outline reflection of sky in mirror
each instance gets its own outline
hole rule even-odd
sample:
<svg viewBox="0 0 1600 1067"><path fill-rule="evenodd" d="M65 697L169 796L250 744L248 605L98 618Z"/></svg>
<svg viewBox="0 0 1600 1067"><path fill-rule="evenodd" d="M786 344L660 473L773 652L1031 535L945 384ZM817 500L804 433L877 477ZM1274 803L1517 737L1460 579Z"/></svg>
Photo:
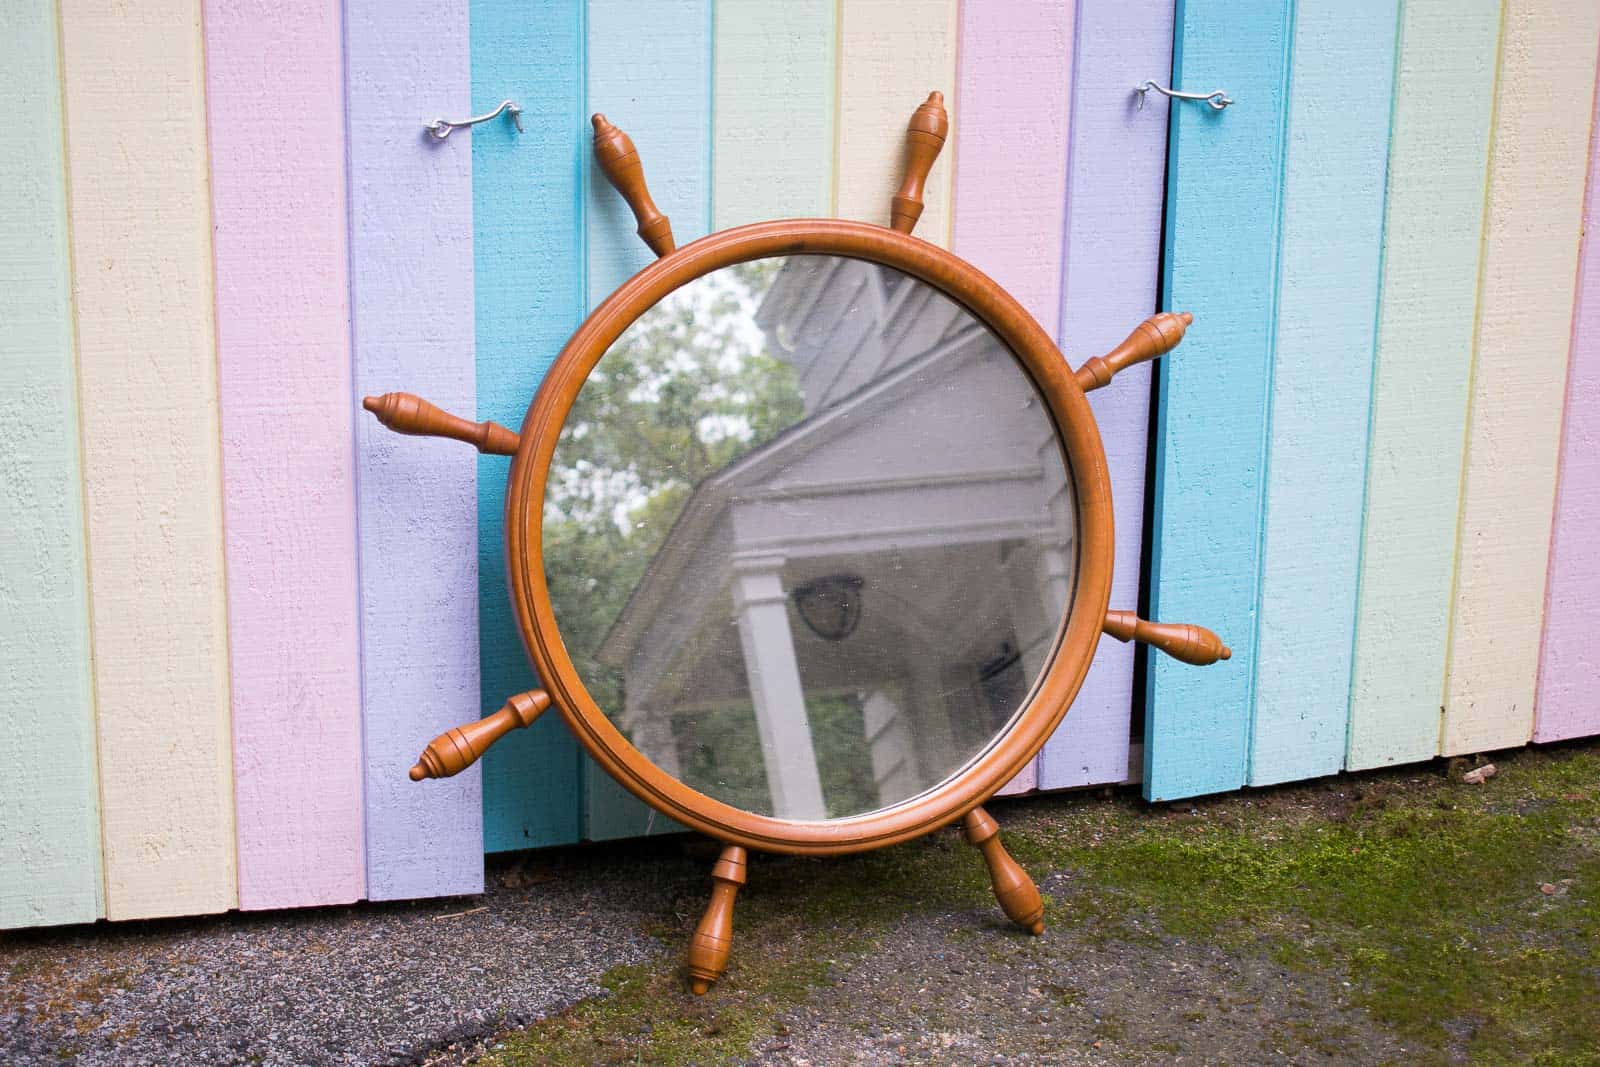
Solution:
<svg viewBox="0 0 1600 1067"><path fill-rule="evenodd" d="M1047 409L1011 353L966 311L932 288L894 271L858 260L800 256L739 265L693 281L641 315L603 357L573 405L552 462L545 512L545 574L563 642L590 694L643 754L692 788L749 811L797 820L849 817L916 796L974 760L1017 714L1052 652L1077 569L1071 486Z"/></svg>

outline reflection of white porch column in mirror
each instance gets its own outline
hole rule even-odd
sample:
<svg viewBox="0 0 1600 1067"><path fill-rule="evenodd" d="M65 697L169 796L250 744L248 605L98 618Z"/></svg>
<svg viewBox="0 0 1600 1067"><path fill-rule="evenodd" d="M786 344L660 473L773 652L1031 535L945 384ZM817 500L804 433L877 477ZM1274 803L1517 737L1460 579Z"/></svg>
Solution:
<svg viewBox="0 0 1600 1067"><path fill-rule="evenodd" d="M788 597L779 575L784 561L780 556L761 555L735 557L732 588L735 611L774 815L781 818L816 821L827 818L788 612Z"/></svg>
<svg viewBox="0 0 1600 1067"><path fill-rule="evenodd" d="M909 725L898 704L889 692L877 689L868 695L862 706L865 731L868 741L873 773L880 803L885 806L907 798L918 792L920 775Z"/></svg>

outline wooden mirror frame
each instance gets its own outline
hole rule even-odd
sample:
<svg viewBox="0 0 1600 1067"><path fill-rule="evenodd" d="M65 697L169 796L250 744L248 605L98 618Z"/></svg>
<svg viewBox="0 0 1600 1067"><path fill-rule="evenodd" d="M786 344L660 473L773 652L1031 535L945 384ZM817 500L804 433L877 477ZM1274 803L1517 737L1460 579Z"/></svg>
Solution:
<svg viewBox="0 0 1600 1067"><path fill-rule="evenodd" d="M1093 659L1109 601L1114 542L1109 476L1103 445L1086 396L1055 343L1013 297L975 267L935 245L882 226L833 219L800 219L760 223L718 232L667 254L645 268L599 305L562 349L526 415L509 477L505 529L509 586L522 638L545 690L586 751L619 783L659 812L721 841L763 851L799 854L838 854L880 847L921 835L960 818L1000 789L1031 760L1066 713ZM928 284L966 309L1005 343L1048 406L1066 461L1076 501L1076 573L1065 623L1041 677L1035 680L1022 709L974 760L928 790L875 812L827 821L801 822L756 814L713 799L665 773L628 741L591 697L564 647L549 598L542 553L544 487L561 429L590 373L625 330L667 294L716 270L750 260L795 255L843 256L890 267Z"/></svg>
<svg viewBox="0 0 1600 1067"><path fill-rule="evenodd" d="M1231 654L1217 636L1199 625L1150 623L1129 611L1107 611L1115 548L1109 475L1098 428L1085 395L1133 364L1160 357L1179 343L1193 317L1161 312L1144 321L1117 347L1071 371L1056 344L1014 298L969 262L910 235L923 209L923 185L949 131L942 96L935 91L915 112L907 128L905 177L891 201L891 227L831 219L780 220L720 231L677 250L669 222L650 198L637 151L629 137L598 114L593 117L596 162L633 211L641 239L659 256L598 306L562 349L527 412L520 435L494 422L471 423L406 392L365 398L363 406L396 432L454 438L489 454L515 455L509 474L505 531L508 583L523 642L545 688L510 696L499 711L434 738L409 773L414 782L464 771L510 730L528 726L553 704L591 757L619 783L656 810L723 843L709 905L690 942L688 970L695 993L705 993L722 974L730 956L734 896L746 878L746 849L805 855L840 854L888 846L963 819L966 838L981 851L997 898L1008 917L1034 935L1043 932L1043 903L1035 885L1000 845L996 821L980 807L1035 756L1069 709L1089 668L1101 634L1149 643L1186 662L1205 666ZM1071 599L1048 660L1018 712L981 752L937 785L877 811L826 821L784 820L745 811L701 793L666 773L628 741L591 697L565 649L547 591L542 547L546 480L561 430L589 374L623 332L667 294L718 269L750 260L800 255L846 257L893 268L934 288L976 317L1007 347L1046 404L1071 478L1075 508L1076 569Z"/></svg>

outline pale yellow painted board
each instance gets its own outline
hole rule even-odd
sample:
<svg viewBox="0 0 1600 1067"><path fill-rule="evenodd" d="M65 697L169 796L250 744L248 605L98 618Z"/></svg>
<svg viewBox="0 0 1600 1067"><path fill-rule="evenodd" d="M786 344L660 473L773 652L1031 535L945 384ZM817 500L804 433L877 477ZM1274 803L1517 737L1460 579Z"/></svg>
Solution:
<svg viewBox="0 0 1600 1067"><path fill-rule="evenodd" d="M61 14L66 132L99 746L107 917L117 919L219 911L236 904L230 735L220 496L220 460L200 0L63 0Z"/></svg>
<svg viewBox="0 0 1600 1067"><path fill-rule="evenodd" d="M714 61L712 230L783 217L820 217L830 215L833 178L835 58L837 0L788 0L778 5L759 0L723 0L714 6Z"/></svg>
<svg viewBox="0 0 1600 1067"><path fill-rule="evenodd" d="M944 248L950 244L953 161L961 118L956 91L957 0L842 0L840 7L836 190L835 216L888 225L891 198L902 177L906 125L915 109L935 90L942 92L951 118L951 134L930 175L924 196L925 208L914 235Z"/></svg>
<svg viewBox="0 0 1600 1067"><path fill-rule="evenodd" d="M1478 315L1478 332L1471 399L1441 751L1450 754L1522 745L1531 737L1534 698L1585 181L1600 22L1600 5L1562 0L1508 0L1505 8Z"/></svg>

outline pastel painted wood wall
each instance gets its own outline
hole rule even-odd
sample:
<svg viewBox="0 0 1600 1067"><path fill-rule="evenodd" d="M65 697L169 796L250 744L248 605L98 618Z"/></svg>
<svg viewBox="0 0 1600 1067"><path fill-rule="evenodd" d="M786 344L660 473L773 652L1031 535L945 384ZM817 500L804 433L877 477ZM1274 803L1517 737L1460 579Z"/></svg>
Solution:
<svg viewBox="0 0 1600 1067"><path fill-rule="evenodd" d="M1493 747L1600 734L1592 634L1599 617L1600 258L1582 227L1597 201L1594 99L1600 9L1545 0L791 0L447 0L155 0L24 0L0 12L0 82L29 138L0 165L0 498L13 516L0 549L0 723L21 746L52 749L0 785L0 927L479 892L485 852L674 830L594 769L555 716L513 737L461 777L411 784L405 772L428 739L534 685L508 610L501 555L505 461L446 442L393 436L358 409L362 395L400 389L515 426L561 345L588 311L649 258L622 203L591 167L589 113L601 110L630 133L681 245L709 231L781 215L886 219L910 112L934 89L944 92L955 134L933 173L918 235L968 258L1014 291L1075 364L1112 346L1159 304L1197 315L1178 352L1091 395L1113 475L1118 543L1112 605L1217 628L1235 656L1201 671L1106 640L1074 710L1009 792L1143 780L1148 796L1167 799ZM504 118L435 142L422 123L489 111L507 98L522 106L522 133ZM1144 79L1233 95L1225 113L1133 93Z"/></svg>

